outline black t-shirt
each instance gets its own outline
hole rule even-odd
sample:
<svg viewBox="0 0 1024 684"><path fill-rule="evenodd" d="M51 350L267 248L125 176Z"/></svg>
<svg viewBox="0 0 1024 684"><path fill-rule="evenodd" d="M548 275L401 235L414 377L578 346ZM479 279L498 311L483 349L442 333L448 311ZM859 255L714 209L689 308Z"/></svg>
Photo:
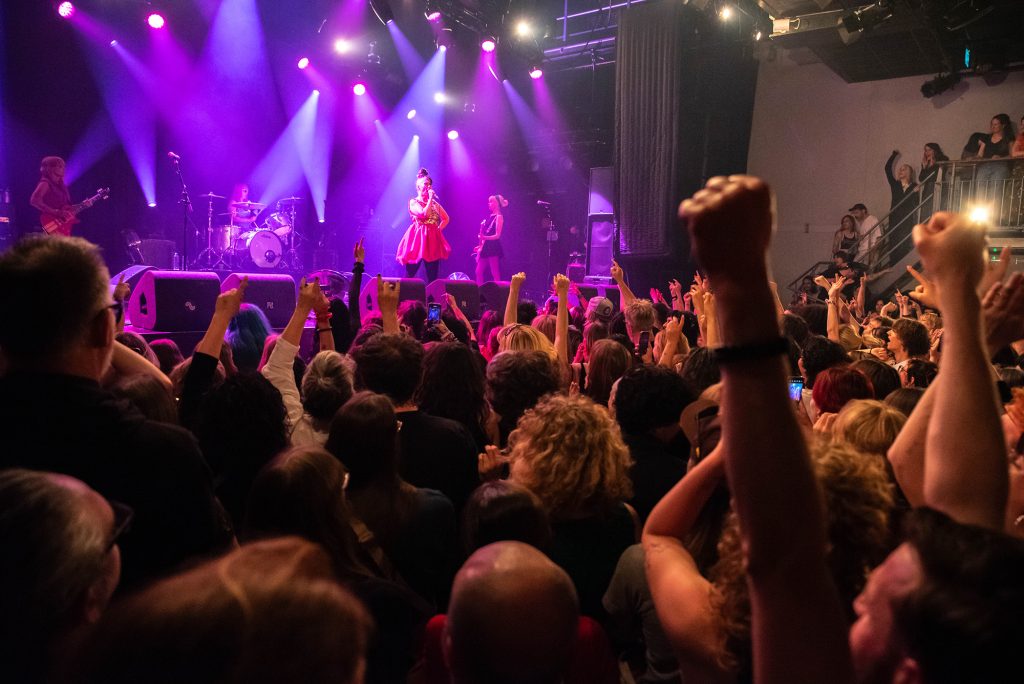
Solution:
<svg viewBox="0 0 1024 684"><path fill-rule="evenodd" d="M997 142L991 142L991 135L987 136L985 140L985 148L981 158L988 159L995 157L1009 157L1013 140L1014 139L1004 134L1001 140Z"/></svg>
<svg viewBox="0 0 1024 684"><path fill-rule="evenodd" d="M458 515L473 490L479 485L478 464L478 453L475 442L466 428L456 421L437 417L416 410L401 412L396 415L403 425L399 434L400 450L400 472L402 479L414 486L438 490L450 499Z"/></svg>
<svg viewBox="0 0 1024 684"><path fill-rule="evenodd" d="M635 435L623 434L624 440L629 448L634 463L630 471L634 492L634 496L629 502L638 513L641 523L645 522L652 509L664 496L686 473L686 460L671 450L669 446L650 435ZM688 456L688 442L684 454Z"/></svg>
<svg viewBox="0 0 1024 684"><path fill-rule="evenodd" d="M62 473L80 479L106 498L132 506L135 514L131 529L119 542L122 560L121 589L167 574L185 561L225 551L233 536L225 512L214 496L210 474L193 436L181 427L146 420L131 404L116 399L93 381L75 376L17 373L0 380L0 431L5 446L0 453L0 467L18 467Z"/></svg>

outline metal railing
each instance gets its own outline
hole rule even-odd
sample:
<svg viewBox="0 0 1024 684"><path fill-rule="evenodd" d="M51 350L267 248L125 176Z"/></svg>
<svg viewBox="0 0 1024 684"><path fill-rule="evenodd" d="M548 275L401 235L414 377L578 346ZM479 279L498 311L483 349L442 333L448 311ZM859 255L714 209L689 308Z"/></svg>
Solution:
<svg viewBox="0 0 1024 684"><path fill-rule="evenodd" d="M994 230L1024 233L1024 159L975 160L940 161L934 175L918 186L918 191L906 196L867 233L859 237L850 250L854 260L866 264L872 273L888 269L889 273L874 282L871 290L886 295L896 287L909 281L905 267L916 263L911 234L914 225L928 220L933 213L940 211L968 213L981 206L987 211L989 223ZM831 261L822 261L813 265L789 284L790 291L796 292L805 277L817 275L830 265Z"/></svg>

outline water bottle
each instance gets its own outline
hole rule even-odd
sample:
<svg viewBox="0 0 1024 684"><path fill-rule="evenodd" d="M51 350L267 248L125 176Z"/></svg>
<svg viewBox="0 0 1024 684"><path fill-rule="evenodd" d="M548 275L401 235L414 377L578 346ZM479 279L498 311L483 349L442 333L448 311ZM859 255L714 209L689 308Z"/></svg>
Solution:
<svg viewBox="0 0 1024 684"><path fill-rule="evenodd" d="M178 252L174 252L172 258L172 270L177 271L181 270L181 266L182 267L180 254Z"/></svg>

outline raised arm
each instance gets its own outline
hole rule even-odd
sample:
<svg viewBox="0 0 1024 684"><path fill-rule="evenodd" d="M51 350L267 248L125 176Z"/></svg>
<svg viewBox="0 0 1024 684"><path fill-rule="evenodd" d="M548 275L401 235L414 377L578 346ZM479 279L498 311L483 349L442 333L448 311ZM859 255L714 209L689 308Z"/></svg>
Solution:
<svg viewBox="0 0 1024 684"><path fill-rule="evenodd" d="M897 181L895 177L893 167L895 162L899 155L899 150L893 150L892 153L886 162L884 168L887 180L891 186L897 184Z"/></svg>
<svg viewBox="0 0 1024 684"><path fill-rule="evenodd" d="M723 384L721 408L723 456L743 539L751 604L755 682L762 684L801 682L851 682L852 676L845 616L825 562L825 532L822 504L804 440L786 393L785 343L780 337L767 276L766 254L773 225L773 200L769 189L761 180L746 176L710 179L706 188L681 204L680 215L688 223L697 260L714 286L723 347L718 352ZM738 252L735 244L746 245Z"/></svg>
<svg viewBox="0 0 1024 684"><path fill-rule="evenodd" d="M960 522L1001 529L1008 495L1008 474L997 400L982 333L981 306L976 289L983 273L984 230L953 214L936 213L927 224L914 227L913 238L923 263L937 285L943 318L943 363L925 447L924 494L925 503Z"/></svg>
<svg viewBox="0 0 1024 684"><path fill-rule="evenodd" d="M293 369L294 360L298 352L305 323L310 313L323 297L318 280L308 281L303 278L300 283L298 299L292 315L261 372L280 393L287 412L289 424L293 429L304 413L300 392L297 386Z"/></svg>
<svg viewBox="0 0 1024 684"><path fill-rule="evenodd" d="M158 380L169 392L173 392L173 384L167 375L163 373L159 367L155 366L148 360L125 345L115 340L111 360L111 366L120 376L147 375Z"/></svg>
<svg viewBox="0 0 1024 684"><path fill-rule="evenodd" d="M513 325L518 322L518 311L519 295L522 284L525 280L526 276L525 272L519 272L511 277L509 289L509 295L507 300L503 324L504 326Z"/></svg>
<svg viewBox="0 0 1024 684"><path fill-rule="evenodd" d="M625 281L625 275L623 270L617 261L613 260L610 275L616 283L620 292L620 309L624 311L631 303L637 299L635 295Z"/></svg>
<svg viewBox="0 0 1024 684"><path fill-rule="evenodd" d="M365 258L364 238L360 237L353 250L354 261L351 280L349 284L348 310L350 319L349 323L351 332L357 331L361 326L361 318L359 297L361 293L361 282L365 268L364 264Z"/></svg>
<svg viewBox="0 0 1024 684"><path fill-rule="evenodd" d="M400 333L400 328L397 313L400 291L400 282L384 281L379 273L377 279L378 305L382 318L383 333Z"/></svg>
<svg viewBox="0 0 1024 684"><path fill-rule="evenodd" d="M828 284L827 307L827 329L828 339L836 342L840 341L839 299L841 291L847 283L846 277L837 275L834 281Z"/></svg>
<svg viewBox="0 0 1024 684"><path fill-rule="evenodd" d="M554 287L558 300L556 315L555 344L557 355L563 366L568 367L569 363L568 352L568 302L569 278L559 272L554 278Z"/></svg>

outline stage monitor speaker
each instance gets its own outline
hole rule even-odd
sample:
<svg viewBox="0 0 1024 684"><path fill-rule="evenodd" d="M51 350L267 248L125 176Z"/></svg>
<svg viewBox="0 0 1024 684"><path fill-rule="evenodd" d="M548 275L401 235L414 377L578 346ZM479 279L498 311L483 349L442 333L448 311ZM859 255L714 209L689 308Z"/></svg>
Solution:
<svg viewBox="0 0 1024 684"><path fill-rule="evenodd" d="M220 281L216 274L207 272L160 271L151 269L143 274L129 301L128 317L134 327L152 331L169 332L203 331L209 326L220 289Z"/></svg>
<svg viewBox="0 0 1024 684"><path fill-rule="evenodd" d="M497 312L503 316L509 295L510 283L507 281L488 281L479 287L480 314L487 310L492 310Z"/></svg>
<svg viewBox="0 0 1024 684"><path fill-rule="evenodd" d="M589 300L594 297L604 297L609 299L613 304L617 312L620 308L620 294L616 285L608 286L583 283L577 285L581 295Z"/></svg>
<svg viewBox="0 0 1024 684"><path fill-rule="evenodd" d="M111 278L109 282L109 289L112 294L118 283L122 281L129 285L131 292L135 291L140 281L145 273L155 269L155 266L145 265L134 265L128 267Z"/></svg>
<svg viewBox="0 0 1024 684"><path fill-rule="evenodd" d="M393 282L400 283L399 302L414 300L426 304L425 289L425 284L423 280L416 278L397 278L390 277L382 279L386 282ZM378 310L377 297L377 282L375 277L364 277L365 283L360 293L359 303L361 318L365 318L369 312Z"/></svg>
<svg viewBox="0 0 1024 684"><path fill-rule="evenodd" d="M453 295L461 311L471 320L478 320L480 315L480 294L478 286L473 281L437 279L426 286L426 303L437 302L445 305L445 294Z"/></svg>
<svg viewBox="0 0 1024 684"><path fill-rule="evenodd" d="M287 326L296 304L297 293L295 280L289 274L249 273L232 273L227 276L221 285L221 292L237 287L244 276L248 278L248 286L245 292L243 301L255 305L264 312L273 328L283 328Z"/></svg>
<svg viewBox="0 0 1024 684"><path fill-rule="evenodd" d="M588 214L593 215L614 213L614 167L596 167L590 169L589 197Z"/></svg>
<svg viewBox="0 0 1024 684"><path fill-rule="evenodd" d="M173 265L173 255L176 250L175 242L171 240L151 239L145 239L140 241L139 248L143 258L143 263L162 269L170 270Z"/></svg>

